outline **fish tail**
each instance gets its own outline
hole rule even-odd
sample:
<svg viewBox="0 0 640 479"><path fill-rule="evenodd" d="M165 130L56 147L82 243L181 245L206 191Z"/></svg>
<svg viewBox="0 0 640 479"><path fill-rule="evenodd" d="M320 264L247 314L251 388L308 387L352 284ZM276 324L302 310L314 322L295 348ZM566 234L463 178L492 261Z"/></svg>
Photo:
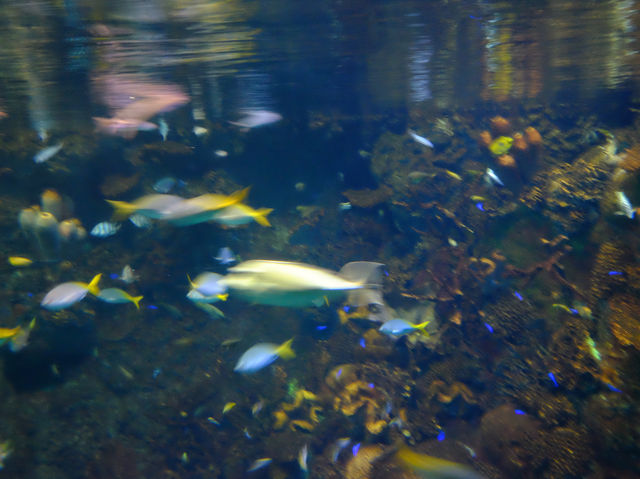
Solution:
<svg viewBox="0 0 640 479"><path fill-rule="evenodd" d="M431 322L428 320L422 323L416 324L415 323L414 328L417 329L424 331L425 327Z"/></svg>
<svg viewBox="0 0 640 479"><path fill-rule="evenodd" d="M293 339L294 338L292 338L285 342L276 349L276 354L280 357L284 359L290 359L295 357L296 355L294 351L292 350L291 346Z"/></svg>
<svg viewBox="0 0 640 479"><path fill-rule="evenodd" d="M217 298L222 301L226 301L227 300L229 295L228 293L223 293L225 294L219 294L218 293Z"/></svg>
<svg viewBox="0 0 640 479"><path fill-rule="evenodd" d="M95 275L93 279L87 285L87 290L92 294L97 296L98 295L100 291L98 287L98 284L101 278L102 274L100 273L96 275Z"/></svg>
<svg viewBox="0 0 640 479"><path fill-rule="evenodd" d="M271 225L266 216L274 210L271 208L261 208L257 210L256 211L253 217L256 222L261 225L266 227L270 227Z"/></svg>
<svg viewBox="0 0 640 479"><path fill-rule="evenodd" d="M190 285L192 289L196 289L196 285L195 284L190 277L189 273L188 275L187 273L187 278Z"/></svg>
<svg viewBox="0 0 640 479"><path fill-rule="evenodd" d="M141 296L131 297L131 301L133 302L137 309L140 309L139 303L143 298L142 294Z"/></svg>
<svg viewBox="0 0 640 479"><path fill-rule="evenodd" d="M114 213L113 215L115 219L125 219L132 215L136 211L136 207L134 204L123 201L106 200L114 209Z"/></svg>

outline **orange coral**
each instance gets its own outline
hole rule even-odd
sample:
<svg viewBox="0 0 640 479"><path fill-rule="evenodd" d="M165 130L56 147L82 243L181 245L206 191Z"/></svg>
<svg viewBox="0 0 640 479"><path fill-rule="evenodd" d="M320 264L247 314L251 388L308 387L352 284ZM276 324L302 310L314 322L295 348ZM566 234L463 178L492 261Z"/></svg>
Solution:
<svg viewBox="0 0 640 479"><path fill-rule="evenodd" d="M501 116L496 116L490 119L490 123L491 129L494 134L501 135L508 135L511 130L511 126L509 120Z"/></svg>
<svg viewBox="0 0 640 479"><path fill-rule="evenodd" d="M481 147L488 148L492 142L492 137L490 132L486 130L485 130L480 133L479 138L479 143Z"/></svg>
<svg viewBox="0 0 640 479"><path fill-rule="evenodd" d="M528 148L528 144L521 132L520 134L519 132L513 135L513 141L512 148L516 151L526 151Z"/></svg>
<svg viewBox="0 0 640 479"><path fill-rule="evenodd" d="M530 126L525 129L525 138L528 144L534 147L540 147L543 141L540 133L534 128Z"/></svg>
<svg viewBox="0 0 640 479"><path fill-rule="evenodd" d="M497 163L501 166L507 168L517 168L517 164L515 160L512 155L504 154L506 155L502 155L497 158Z"/></svg>

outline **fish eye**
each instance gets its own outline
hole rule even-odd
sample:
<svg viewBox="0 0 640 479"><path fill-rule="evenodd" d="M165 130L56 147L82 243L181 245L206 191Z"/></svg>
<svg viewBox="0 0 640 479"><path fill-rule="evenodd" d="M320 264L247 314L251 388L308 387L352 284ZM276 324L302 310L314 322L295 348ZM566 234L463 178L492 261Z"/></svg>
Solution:
<svg viewBox="0 0 640 479"><path fill-rule="evenodd" d="M368 306L368 308L369 312L374 313L380 313L382 310L381 305L376 303L370 303Z"/></svg>

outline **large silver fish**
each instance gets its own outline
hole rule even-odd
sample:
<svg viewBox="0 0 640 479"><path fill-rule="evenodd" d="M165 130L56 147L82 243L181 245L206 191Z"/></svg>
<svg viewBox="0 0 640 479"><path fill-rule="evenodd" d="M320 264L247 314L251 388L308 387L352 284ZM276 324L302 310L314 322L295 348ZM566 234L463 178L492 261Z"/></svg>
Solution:
<svg viewBox="0 0 640 479"><path fill-rule="evenodd" d="M302 263L267 260L248 260L228 269L228 274L220 279L220 284L227 288L230 292L254 303L277 306L300 307L323 304L328 301L350 295L349 301L353 306L362 305L361 300L365 298L367 302L382 303L381 291L382 287L383 265L379 263L361 261L348 263L338 272ZM372 294L362 294L365 290Z"/></svg>

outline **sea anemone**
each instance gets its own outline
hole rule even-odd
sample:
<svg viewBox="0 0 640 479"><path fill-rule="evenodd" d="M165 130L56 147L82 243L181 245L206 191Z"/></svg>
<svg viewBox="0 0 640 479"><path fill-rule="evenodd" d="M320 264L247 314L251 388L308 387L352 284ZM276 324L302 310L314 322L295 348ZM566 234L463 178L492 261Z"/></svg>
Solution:
<svg viewBox="0 0 640 479"><path fill-rule="evenodd" d="M525 129L525 138L528 144L534 147L540 147L542 144L542 138L539 132L534 128L530 126Z"/></svg>
<svg viewBox="0 0 640 479"><path fill-rule="evenodd" d="M480 133L479 138L479 143L481 147L488 148L492 142L492 137L491 133L487 130L485 130Z"/></svg>
<svg viewBox="0 0 640 479"><path fill-rule="evenodd" d="M496 116L490 119L490 126L493 133L497 135L508 135L511 130L511 126L509 120L501 116Z"/></svg>

